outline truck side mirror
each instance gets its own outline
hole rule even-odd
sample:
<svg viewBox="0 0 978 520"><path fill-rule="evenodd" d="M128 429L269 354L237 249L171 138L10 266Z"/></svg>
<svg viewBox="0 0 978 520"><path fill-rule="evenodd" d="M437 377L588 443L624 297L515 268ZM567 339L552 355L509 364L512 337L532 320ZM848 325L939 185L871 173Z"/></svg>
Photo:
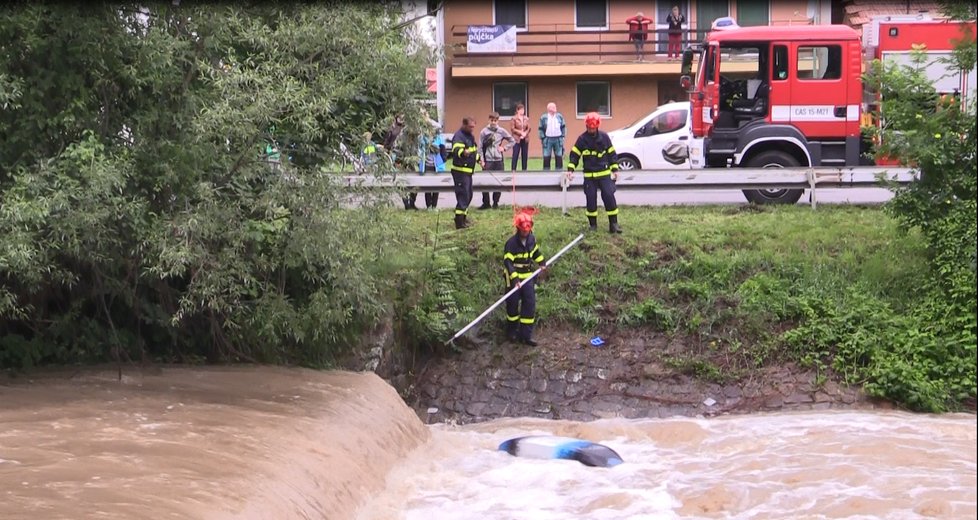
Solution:
<svg viewBox="0 0 978 520"><path fill-rule="evenodd" d="M681 87L685 90L689 90L690 89L692 85L692 81L690 76L688 75L682 75L680 79L680 83Z"/></svg>
<svg viewBox="0 0 978 520"><path fill-rule="evenodd" d="M680 73L685 76L689 76L691 74L693 55L693 50L687 47L683 52Z"/></svg>

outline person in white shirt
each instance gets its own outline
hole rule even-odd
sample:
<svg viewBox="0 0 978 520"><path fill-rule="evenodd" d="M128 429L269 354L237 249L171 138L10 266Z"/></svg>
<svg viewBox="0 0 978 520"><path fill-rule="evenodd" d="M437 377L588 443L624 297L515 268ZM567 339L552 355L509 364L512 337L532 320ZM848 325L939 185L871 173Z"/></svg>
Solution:
<svg viewBox="0 0 978 520"><path fill-rule="evenodd" d="M543 151L543 170L550 170L551 154L555 159L555 167L558 171L563 169L563 164L564 142L566 134L566 127L564 119L561 113L557 112L556 105L553 101L547 104L547 112L541 116L538 127L539 135L542 143Z"/></svg>

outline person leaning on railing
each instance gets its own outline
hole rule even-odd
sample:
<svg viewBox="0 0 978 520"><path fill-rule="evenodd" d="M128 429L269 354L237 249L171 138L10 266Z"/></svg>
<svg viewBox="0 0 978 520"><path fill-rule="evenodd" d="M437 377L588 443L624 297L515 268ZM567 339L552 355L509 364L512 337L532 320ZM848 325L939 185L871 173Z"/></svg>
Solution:
<svg viewBox="0 0 978 520"><path fill-rule="evenodd" d="M629 40L634 42L636 53L636 57L639 61L644 59L644 44L647 38L649 25L653 22L652 18L646 18L642 12L638 12L635 16L629 18L625 21L629 26Z"/></svg>
<svg viewBox="0 0 978 520"><path fill-rule="evenodd" d="M682 26L686 21L678 6L673 6L670 14L667 18L668 30L667 59L679 59L682 52Z"/></svg>

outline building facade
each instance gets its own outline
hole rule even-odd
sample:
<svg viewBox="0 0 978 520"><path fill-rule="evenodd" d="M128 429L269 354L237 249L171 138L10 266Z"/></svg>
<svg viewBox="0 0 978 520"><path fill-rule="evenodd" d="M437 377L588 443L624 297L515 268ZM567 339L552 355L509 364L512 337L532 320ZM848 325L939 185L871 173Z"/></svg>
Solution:
<svg viewBox="0 0 978 520"><path fill-rule="evenodd" d="M602 114L604 130L620 128L645 115L662 103L687 97L679 85L679 60L666 59L666 18L674 5L679 7L687 22L681 39L683 47L703 37L715 19L730 15L741 25L789 25L830 24L831 18L830 0L715 0L667 1L645 0L445 0L438 21L439 41L444 47L444 61L439 67L439 102L446 132L455 131L465 116L475 117L481 129L491 111L499 112L506 127L517 103L525 103L533 127L552 101L567 120L567 134L572 139L584 131L583 116L591 110ZM481 49L469 43L470 26L514 26L502 48ZM641 60L637 59L635 46L629 41L627 19L640 12L653 20ZM541 144L534 130L530 143L530 156L541 156Z"/></svg>

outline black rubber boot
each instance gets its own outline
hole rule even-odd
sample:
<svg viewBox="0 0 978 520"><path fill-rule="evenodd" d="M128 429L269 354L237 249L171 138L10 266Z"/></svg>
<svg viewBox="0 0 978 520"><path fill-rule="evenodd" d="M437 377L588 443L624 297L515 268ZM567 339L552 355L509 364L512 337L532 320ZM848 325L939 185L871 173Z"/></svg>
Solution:
<svg viewBox="0 0 978 520"><path fill-rule="evenodd" d="M609 216L609 233L614 234L622 234L622 229L617 221L617 216Z"/></svg>
<svg viewBox="0 0 978 520"><path fill-rule="evenodd" d="M461 229L465 227L464 215L462 215L456 214L454 218L455 224L455 228L457 229Z"/></svg>
<svg viewBox="0 0 978 520"><path fill-rule="evenodd" d="M597 231L597 221L596 217L588 217L589 227L589 231Z"/></svg>
<svg viewBox="0 0 978 520"><path fill-rule="evenodd" d="M490 200L490 196L488 192L482 192L482 203L477 209L482 210L491 209Z"/></svg>
<svg viewBox="0 0 978 520"><path fill-rule="evenodd" d="M499 202L501 198L501 192L494 192L492 196L493 201L492 206L493 209L498 209L499 207Z"/></svg>
<svg viewBox="0 0 978 520"><path fill-rule="evenodd" d="M506 336L508 341L515 342L519 340L518 331L519 322L507 321L506 328Z"/></svg>
<svg viewBox="0 0 978 520"><path fill-rule="evenodd" d="M532 339L533 325L520 324L520 340L523 344L534 347L538 346L538 343Z"/></svg>
<svg viewBox="0 0 978 520"><path fill-rule="evenodd" d="M472 222L468 221L467 219L467 215L462 214L464 215L461 215L461 219L462 227L464 228L468 228L472 226Z"/></svg>

